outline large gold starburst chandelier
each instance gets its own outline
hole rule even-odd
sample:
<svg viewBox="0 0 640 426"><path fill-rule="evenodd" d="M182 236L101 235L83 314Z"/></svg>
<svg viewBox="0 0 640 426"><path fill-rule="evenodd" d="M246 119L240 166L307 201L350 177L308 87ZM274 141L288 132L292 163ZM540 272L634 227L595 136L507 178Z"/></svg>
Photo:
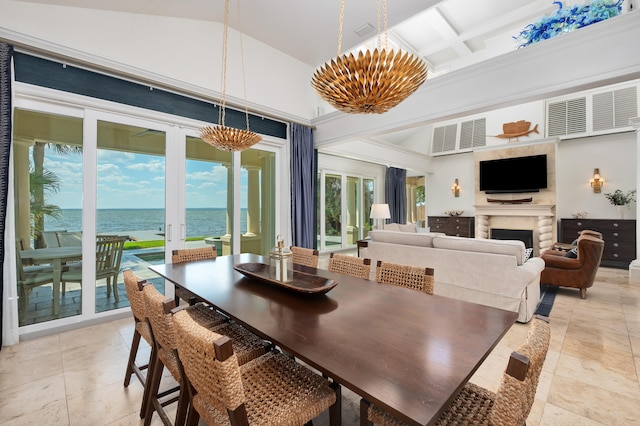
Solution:
<svg viewBox="0 0 640 426"><path fill-rule="evenodd" d="M376 0L378 33L378 47L372 51L360 52L356 57L352 53L341 55L342 32L344 11L344 0L342 0L341 5L339 24L338 51L337 57L327 62L316 70L310 83L318 93L320 97L339 110L348 113L383 113L396 106L418 89L427 78L427 67L424 61L412 53L389 49L387 19L387 1L383 0L384 20L384 45L381 45L381 25L379 0Z"/></svg>
<svg viewBox="0 0 640 426"><path fill-rule="evenodd" d="M259 142L263 138L254 132L250 131L246 92L246 81L244 65L244 57L241 28L239 31L242 63L242 71L244 91L246 126L246 130L229 127L225 126L226 94L227 62L227 56L229 17L229 0L225 0L225 10L223 36L222 63L222 87L220 108L219 110L218 125L214 126L207 126L199 129L199 137L216 148L227 151L241 151L246 149ZM238 1L238 21L240 21L240 0Z"/></svg>

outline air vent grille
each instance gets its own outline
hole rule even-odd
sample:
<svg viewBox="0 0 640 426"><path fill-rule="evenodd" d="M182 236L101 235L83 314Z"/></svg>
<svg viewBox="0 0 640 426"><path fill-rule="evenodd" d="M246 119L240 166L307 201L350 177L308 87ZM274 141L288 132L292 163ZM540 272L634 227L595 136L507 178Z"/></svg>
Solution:
<svg viewBox="0 0 640 426"><path fill-rule="evenodd" d="M482 118L476 120L461 122L461 129L459 149L467 149L486 145L486 118Z"/></svg>
<svg viewBox="0 0 640 426"><path fill-rule="evenodd" d="M548 136L556 136L580 133L586 132L586 97L582 97L548 104L547 127Z"/></svg>
<svg viewBox="0 0 640 426"><path fill-rule="evenodd" d="M619 128L629 127L629 119L636 117L638 112L637 95L636 86L600 93L593 95L593 131L604 131Z"/></svg>
<svg viewBox="0 0 640 426"><path fill-rule="evenodd" d="M456 146L457 124L458 123L434 128L432 148L432 153L438 153L450 151L454 151Z"/></svg>

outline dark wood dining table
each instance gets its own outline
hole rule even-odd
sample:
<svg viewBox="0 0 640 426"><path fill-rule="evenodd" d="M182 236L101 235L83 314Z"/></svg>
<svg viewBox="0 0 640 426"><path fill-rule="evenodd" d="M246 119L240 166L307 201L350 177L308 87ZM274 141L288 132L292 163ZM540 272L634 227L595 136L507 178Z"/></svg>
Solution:
<svg viewBox="0 0 640 426"><path fill-rule="evenodd" d="M245 277L232 267L241 263L269 263L267 258L251 254L240 254L202 261L150 266L151 270L178 286L186 289L208 302L255 333L275 343L283 349L374 404L379 405L409 424L422 425L433 424L516 320L517 313L436 295L432 295L318 269L295 265L297 270L338 281L338 285L323 295L305 295Z"/></svg>

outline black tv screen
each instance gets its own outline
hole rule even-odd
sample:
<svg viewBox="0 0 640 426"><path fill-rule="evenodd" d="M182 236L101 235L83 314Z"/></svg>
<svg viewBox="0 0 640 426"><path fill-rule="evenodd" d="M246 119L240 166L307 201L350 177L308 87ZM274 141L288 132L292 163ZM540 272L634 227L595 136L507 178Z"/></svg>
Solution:
<svg viewBox="0 0 640 426"><path fill-rule="evenodd" d="M492 160L480 161L479 166L479 170L480 190L489 194L496 193L512 193L537 192L543 188L547 188L547 155L539 155Z"/></svg>

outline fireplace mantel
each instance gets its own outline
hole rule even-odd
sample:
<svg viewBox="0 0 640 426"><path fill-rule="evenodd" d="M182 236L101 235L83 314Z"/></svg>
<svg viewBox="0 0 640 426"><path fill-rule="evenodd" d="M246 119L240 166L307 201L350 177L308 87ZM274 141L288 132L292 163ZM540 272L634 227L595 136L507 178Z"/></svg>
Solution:
<svg viewBox="0 0 640 426"><path fill-rule="evenodd" d="M489 238L491 228L496 226L497 222L501 223L500 227L510 229L528 229L533 231L534 235L534 241L538 242L534 246L534 255L538 255L543 251L551 246L554 238L555 205L547 204L530 204L517 204L475 205L476 233L476 238ZM513 226L504 226L505 223Z"/></svg>
<svg viewBox="0 0 640 426"><path fill-rule="evenodd" d="M555 216L555 205L531 204L498 204L494 205L475 205L475 215L492 216Z"/></svg>

